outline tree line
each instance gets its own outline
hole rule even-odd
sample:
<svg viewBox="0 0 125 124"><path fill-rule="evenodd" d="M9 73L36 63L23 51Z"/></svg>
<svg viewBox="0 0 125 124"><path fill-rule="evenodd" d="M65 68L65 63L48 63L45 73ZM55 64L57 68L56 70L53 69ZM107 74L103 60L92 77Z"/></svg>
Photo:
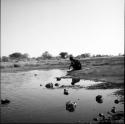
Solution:
<svg viewBox="0 0 125 124"><path fill-rule="evenodd" d="M53 55L48 52L48 51L44 51L46 52L43 52L41 56L37 57L33 57L31 58L30 59L29 54L25 53L23 54L19 52L15 52L11 54L8 56L4 56L0 57L0 61L5 62L7 62L13 60L18 61L23 60L27 60L27 61L31 59L39 60L54 59L64 59L68 58L71 54L68 54L68 52L60 52L59 55L54 57L55 56L51 56ZM91 55L90 53L83 53L83 54L75 56L75 58L80 58L78 59L82 58L97 57L104 57L113 56L111 55L103 55L99 54L95 55ZM124 54L118 54L118 56L124 56Z"/></svg>

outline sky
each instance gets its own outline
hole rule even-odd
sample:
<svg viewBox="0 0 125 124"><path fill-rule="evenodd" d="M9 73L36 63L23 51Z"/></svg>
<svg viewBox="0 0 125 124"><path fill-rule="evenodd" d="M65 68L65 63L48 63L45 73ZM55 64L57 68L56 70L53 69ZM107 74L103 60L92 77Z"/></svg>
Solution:
<svg viewBox="0 0 125 124"><path fill-rule="evenodd" d="M60 52L68 52L69 54L78 55L85 53L96 54L100 54L117 55L120 53L124 54L124 0L1 0L1 56L7 56L15 52L28 53L32 57L36 57L41 56L43 52L47 51L54 56L58 56Z"/></svg>

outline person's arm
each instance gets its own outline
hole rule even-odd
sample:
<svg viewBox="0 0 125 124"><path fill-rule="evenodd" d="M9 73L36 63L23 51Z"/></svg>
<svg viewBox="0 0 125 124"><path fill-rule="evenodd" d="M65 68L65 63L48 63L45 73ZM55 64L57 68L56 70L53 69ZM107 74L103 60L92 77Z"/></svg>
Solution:
<svg viewBox="0 0 125 124"><path fill-rule="evenodd" d="M69 67L69 71L72 66L72 61Z"/></svg>
<svg viewBox="0 0 125 124"><path fill-rule="evenodd" d="M70 64L69 69L69 71L72 65Z"/></svg>

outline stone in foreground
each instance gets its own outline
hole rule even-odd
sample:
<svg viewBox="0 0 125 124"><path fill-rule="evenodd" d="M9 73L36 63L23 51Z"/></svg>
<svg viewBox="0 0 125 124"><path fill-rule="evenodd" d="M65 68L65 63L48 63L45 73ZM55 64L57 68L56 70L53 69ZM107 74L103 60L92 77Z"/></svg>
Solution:
<svg viewBox="0 0 125 124"><path fill-rule="evenodd" d="M66 102L66 111L67 109L70 113L71 112L75 111L76 105L77 105L76 102L71 101L67 101L69 102Z"/></svg>
<svg viewBox="0 0 125 124"><path fill-rule="evenodd" d="M6 99L3 100L2 98L1 103L2 104L9 104L10 102L10 100Z"/></svg>
<svg viewBox="0 0 125 124"><path fill-rule="evenodd" d="M64 89L64 94L67 95L69 94L67 89Z"/></svg>
<svg viewBox="0 0 125 124"><path fill-rule="evenodd" d="M101 103L103 103L102 95L97 95L96 98L96 102Z"/></svg>
<svg viewBox="0 0 125 124"><path fill-rule="evenodd" d="M49 83L44 86L47 88L53 88L53 84L51 83Z"/></svg>

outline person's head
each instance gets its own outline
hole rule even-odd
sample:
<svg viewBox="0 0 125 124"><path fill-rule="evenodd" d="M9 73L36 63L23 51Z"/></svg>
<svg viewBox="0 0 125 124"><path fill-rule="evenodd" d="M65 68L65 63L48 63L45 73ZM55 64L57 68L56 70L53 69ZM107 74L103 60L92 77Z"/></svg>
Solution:
<svg viewBox="0 0 125 124"><path fill-rule="evenodd" d="M73 56L71 54L69 58L71 62L73 60L74 60Z"/></svg>

